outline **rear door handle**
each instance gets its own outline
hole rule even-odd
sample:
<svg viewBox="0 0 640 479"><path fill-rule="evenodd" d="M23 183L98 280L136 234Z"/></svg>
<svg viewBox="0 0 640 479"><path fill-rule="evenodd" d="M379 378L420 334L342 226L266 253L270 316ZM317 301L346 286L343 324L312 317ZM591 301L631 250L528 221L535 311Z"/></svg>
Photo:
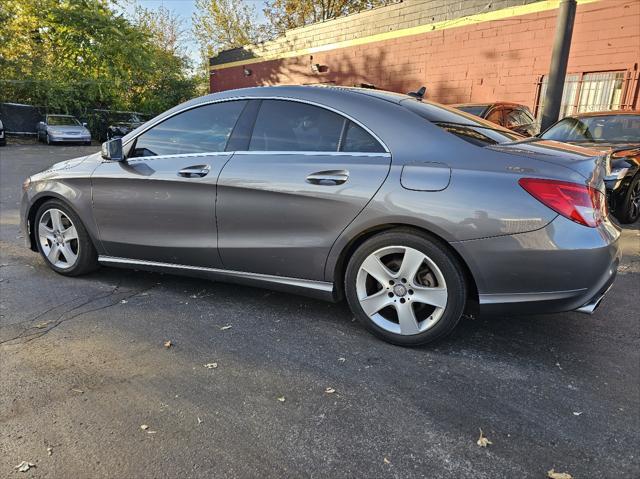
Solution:
<svg viewBox="0 0 640 479"><path fill-rule="evenodd" d="M333 185L339 185L344 183L348 180L349 176L349 172L346 170L329 170L327 171L323 171L310 174L306 177L306 181L311 184L320 185L332 186Z"/></svg>
<svg viewBox="0 0 640 479"><path fill-rule="evenodd" d="M200 177L204 177L209 173L210 169L210 165L195 165L179 170L178 175L189 178Z"/></svg>

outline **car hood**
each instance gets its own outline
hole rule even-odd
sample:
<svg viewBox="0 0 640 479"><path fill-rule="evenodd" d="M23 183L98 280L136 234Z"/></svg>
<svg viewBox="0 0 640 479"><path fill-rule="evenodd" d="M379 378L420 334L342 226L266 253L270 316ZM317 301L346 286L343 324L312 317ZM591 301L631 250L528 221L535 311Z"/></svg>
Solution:
<svg viewBox="0 0 640 479"><path fill-rule="evenodd" d="M536 138L529 138L520 141L488 146L486 148L502 152L544 161L558 165L564 166L577 172L589 180L593 175L594 169L603 164L607 152L605 152L566 143L548 140L543 140Z"/></svg>
<svg viewBox="0 0 640 479"><path fill-rule="evenodd" d="M53 125L49 125L47 128L52 131L63 133L76 133L85 134L89 132L85 127L81 126L69 125L59 125L61 126Z"/></svg>

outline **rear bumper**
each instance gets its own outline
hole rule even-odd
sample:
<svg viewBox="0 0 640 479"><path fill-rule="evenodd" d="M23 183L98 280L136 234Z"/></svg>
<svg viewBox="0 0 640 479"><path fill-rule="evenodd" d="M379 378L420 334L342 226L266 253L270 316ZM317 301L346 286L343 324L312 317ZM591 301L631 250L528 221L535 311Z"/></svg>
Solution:
<svg viewBox="0 0 640 479"><path fill-rule="evenodd" d="M585 312L595 309L615 279L620 258L618 242L620 230L609 221L597 228L587 228L560 216L544 228L533 232L461 242L454 245L466 261L476 282L480 313L497 314L534 314L581 310Z"/></svg>

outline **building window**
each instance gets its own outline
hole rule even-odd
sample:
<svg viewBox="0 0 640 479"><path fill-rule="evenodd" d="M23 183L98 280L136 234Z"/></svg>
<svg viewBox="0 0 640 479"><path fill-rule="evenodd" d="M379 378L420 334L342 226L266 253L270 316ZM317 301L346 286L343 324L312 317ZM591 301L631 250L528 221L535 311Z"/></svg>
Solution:
<svg viewBox="0 0 640 479"><path fill-rule="evenodd" d="M560 118L577 113L612 110L621 109L626 84L624 71L615 71L613 72L581 73L574 73L566 75L561 103ZM541 78L539 86L538 102L536 108L536 119L541 120L548 81L548 74Z"/></svg>

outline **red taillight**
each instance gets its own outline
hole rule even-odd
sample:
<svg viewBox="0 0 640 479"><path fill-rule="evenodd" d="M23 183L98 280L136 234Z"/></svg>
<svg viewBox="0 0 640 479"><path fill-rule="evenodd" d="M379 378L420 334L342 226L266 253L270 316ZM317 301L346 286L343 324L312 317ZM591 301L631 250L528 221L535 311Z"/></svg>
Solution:
<svg viewBox="0 0 640 479"><path fill-rule="evenodd" d="M595 227L602 223L607 214L606 199L601 192L591 187L574 183L553 180L530 178L521 178L519 183L528 193L551 209L573 221L586 226Z"/></svg>

